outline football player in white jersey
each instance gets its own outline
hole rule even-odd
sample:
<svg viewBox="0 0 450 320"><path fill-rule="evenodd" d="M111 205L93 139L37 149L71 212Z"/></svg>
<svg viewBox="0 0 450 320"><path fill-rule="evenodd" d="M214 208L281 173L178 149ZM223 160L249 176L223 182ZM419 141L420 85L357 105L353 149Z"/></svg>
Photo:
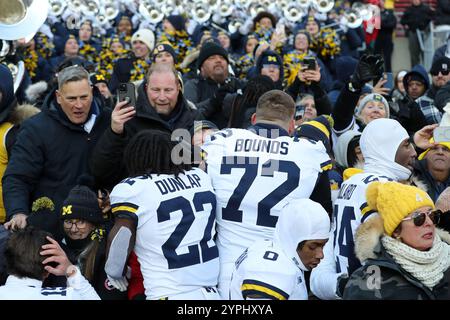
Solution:
<svg viewBox="0 0 450 320"><path fill-rule="evenodd" d="M219 249L220 263L219 291L224 298L228 298L229 286L234 263L244 250L259 239L272 239L275 226L284 206L294 199L309 198L320 203L328 212L332 211L329 180L325 171L331 167L331 161L322 142L317 142L304 138L291 138L290 134L294 132L294 119L295 103L289 95L279 90L271 90L259 97L255 113L252 117L253 126L248 129L226 129L213 134L203 146L206 156L206 169L211 178L217 199L216 219L218 224L217 235L217 244Z"/></svg>
<svg viewBox="0 0 450 320"><path fill-rule="evenodd" d="M192 169L190 164L175 164L170 157L175 144L168 133L156 130L147 130L139 133L131 140L125 151L125 164L130 176L114 187L111 196L112 211L116 220L108 240L107 259L105 270L112 282L124 281L127 257L133 249L140 264L147 299L185 299L189 300L220 299L217 289L219 269L218 249L213 239L215 232L215 212L216 200L210 179L206 173L198 168Z"/></svg>
<svg viewBox="0 0 450 320"><path fill-rule="evenodd" d="M354 252L354 234L359 225L369 218L375 212L370 210L366 202L366 190L369 184L374 181L404 181L409 179L413 169L412 165L417 154L409 140L409 136L406 130L395 120L382 118L374 120L368 124L361 134L360 147L365 161L363 172L354 175L343 183L334 205L332 228L330 239L324 249L324 258L316 269L311 272L311 291L320 299L336 299L340 298L349 275L361 265Z"/></svg>
<svg viewBox="0 0 450 320"><path fill-rule="evenodd" d="M12 233L7 241L5 248L5 256L7 271L9 275L4 286L0 286L0 300L100 300L98 295L88 281L82 276L81 271L70 262L65 253L54 239L52 239L50 234L30 226L26 228ZM67 276L67 287L42 287L42 283L50 273L59 276Z"/></svg>
<svg viewBox="0 0 450 320"><path fill-rule="evenodd" d="M246 250L238 259L235 264L230 287L230 299L235 300L265 299L276 300L308 300L308 294L304 276L304 272L312 269L318 265L323 256L323 247L327 241L330 230L330 220L328 215L321 205L309 199L299 199L291 202L283 208L283 213L279 218L274 233L274 240L261 240L256 242Z"/></svg>

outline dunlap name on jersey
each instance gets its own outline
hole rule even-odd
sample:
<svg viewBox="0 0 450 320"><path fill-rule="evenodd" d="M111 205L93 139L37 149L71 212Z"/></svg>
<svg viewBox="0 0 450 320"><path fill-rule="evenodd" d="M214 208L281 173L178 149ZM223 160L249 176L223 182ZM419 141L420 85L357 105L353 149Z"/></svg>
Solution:
<svg viewBox="0 0 450 320"><path fill-rule="evenodd" d="M131 185L134 184L134 180L137 179L143 180L148 179L154 179L155 184L158 188L161 194L162 195L188 189L195 188L200 188L201 186L200 181L200 177L196 174L192 174L186 173L185 175L176 177L170 177L157 180L153 177L153 178L149 175L144 175L139 177L133 178L124 179L123 183L127 183Z"/></svg>

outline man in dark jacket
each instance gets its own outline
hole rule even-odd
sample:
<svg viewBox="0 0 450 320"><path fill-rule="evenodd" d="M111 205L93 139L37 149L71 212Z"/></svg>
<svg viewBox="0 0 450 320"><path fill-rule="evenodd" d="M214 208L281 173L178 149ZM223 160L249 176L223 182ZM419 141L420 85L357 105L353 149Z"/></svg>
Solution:
<svg viewBox="0 0 450 320"><path fill-rule="evenodd" d="M213 122L220 128L227 126L227 120L222 118L222 104L226 94L235 92L242 87L238 79L230 76L228 70L229 65L228 54L225 49L213 41L203 43L198 60L198 68L200 71L200 77L197 79L191 79L185 83L184 91L186 99L194 103L197 107L204 118Z"/></svg>
<svg viewBox="0 0 450 320"><path fill-rule="evenodd" d="M392 9L386 9L384 6L384 0L381 0L380 3L381 10L380 11L381 27L378 33L375 43L375 53L383 54L383 56L385 63L385 72L392 72L392 67L391 63L393 50L394 50L393 37L393 32L396 27L397 20Z"/></svg>
<svg viewBox="0 0 450 320"><path fill-rule="evenodd" d="M24 228L27 224L27 217L30 212L31 205L35 199L45 196L54 201L56 210L60 208L62 202L80 175L88 172L88 162L92 149L107 126L110 120L109 112L103 108L103 101L98 93L94 94L90 84L88 72L80 66L72 66L60 71L58 77L58 89L48 95L41 113L24 122L13 147L10 160L3 178L3 195L7 218L6 228L11 229Z"/></svg>
<svg viewBox="0 0 450 320"><path fill-rule="evenodd" d="M437 107L435 101L436 94L444 85L450 81L450 59L444 56L434 61L430 70L430 73L432 77L432 82L430 87L423 96L419 97L416 101L425 117L428 124L440 123L443 111L443 106Z"/></svg>
<svg viewBox="0 0 450 320"><path fill-rule="evenodd" d="M450 0L437 0L435 25L450 25Z"/></svg>
<svg viewBox="0 0 450 320"><path fill-rule="evenodd" d="M408 37L409 44L409 48L411 60L411 66L414 66L420 63L420 57L422 54L419 43L416 30L423 30L427 27L433 16L433 12L427 5L423 4L421 0L411 0L412 5L408 8L407 8L402 17L400 23L406 28Z"/></svg>
<svg viewBox="0 0 450 320"><path fill-rule="evenodd" d="M426 119L418 104L414 101L423 96L430 86L428 75L425 69L422 65L416 65L403 77L403 82L406 93L405 97L402 100L398 101L398 110L393 116L393 118L397 119L408 132L410 135L427 125Z"/></svg>
<svg viewBox="0 0 450 320"><path fill-rule="evenodd" d="M158 129L171 132L177 129L190 129L199 115L198 111L193 104L186 101L182 94L180 81L176 70L165 64L153 64L148 73L146 80L139 88L136 106L128 106L126 101L117 103L112 113L111 126L105 132L95 150L92 161L92 170L98 183L107 189L111 189L116 184L128 176L123 164L123 153L126 145L135 134L146 129Z"/></svg>
<svg viewBox="0 0 450 320"><path fill-rule="evenodd" d="M420 178L427 185L427 192L434 202L437 200L439 196L446 188L450 186L450 142L442 142L429 149L428 149L419 156L415 166Z"/></svg>

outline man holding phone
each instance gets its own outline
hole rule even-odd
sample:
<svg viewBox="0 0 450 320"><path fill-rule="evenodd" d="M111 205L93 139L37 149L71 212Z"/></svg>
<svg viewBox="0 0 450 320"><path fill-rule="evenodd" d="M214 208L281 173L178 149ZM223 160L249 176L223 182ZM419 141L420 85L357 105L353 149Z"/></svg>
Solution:
<svg viewBox="0 0 450 320"><path fill-rule="evenodd" d="M95 150L92 160L92 169L97 182L106 189L110 189L128 175L123 165L123 154L125 147L130 139L139 132L146 129L158 129L169 132L179 129L190 129L199 113L192 104L185 99L181 91L181 86L177 70L165 64L153 64L150 69L144 81L138 88L138 97L135 101L133 87L124 83L124 92L118 95L122 97L115 107L111 116L111 126L105 132Z"/></svg>
<svg viewBox="0 0 450 320"><path fill-rule="evenodd" d="M325 114L330 115L332 107L331 103L326 93L322 88L320 84L321 78L321 70L317 61L314 57L305 57L302 63L302 67L298 73L295 81L285 90L296 102L301 93L302 97L302 105L305 105L304 114L302 114L302 118L296 118L299 124L306 120L310 120L320 115Z"/></svg>

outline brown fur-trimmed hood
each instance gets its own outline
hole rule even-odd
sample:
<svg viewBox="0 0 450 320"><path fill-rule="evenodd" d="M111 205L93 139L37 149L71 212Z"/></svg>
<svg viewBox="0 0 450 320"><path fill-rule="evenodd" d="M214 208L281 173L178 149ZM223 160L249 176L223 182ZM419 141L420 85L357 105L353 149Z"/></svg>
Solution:
<svg viewBox="0 0 450 320"><path fill-rule="evenodd" d="M362 263L370 258L375 259L376 255L374 251L380 244L380 237L384 234L383 219L378 214L374 214L374 216L369 219L359 226L355 234L355 252L357 257ZM436 233L440 236L441 240L450 245L450 233L441 229L436 228Z"/></svg>
<svg viewBox="0 0 450 320"><path fill-rule="evenodd" d="M16 125L21 123L27 119L33 116L41 111L41 110L33 105L29 104L21 104L23 105L18 105L12 112L9 119L11 123L15 124Z"/></svg>

